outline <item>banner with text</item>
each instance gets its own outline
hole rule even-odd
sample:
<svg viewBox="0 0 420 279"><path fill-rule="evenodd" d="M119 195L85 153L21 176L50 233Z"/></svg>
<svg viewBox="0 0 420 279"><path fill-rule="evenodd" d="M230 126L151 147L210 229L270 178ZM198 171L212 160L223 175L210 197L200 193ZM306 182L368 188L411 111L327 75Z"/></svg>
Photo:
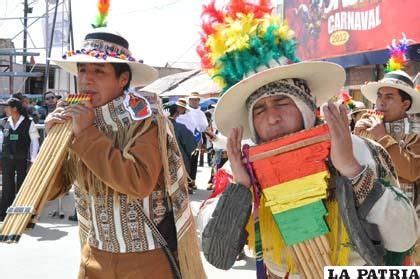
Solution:
<svg viewBox="0 0 420 279"><path fill-rule="evenodd" d="M392 39L400 39L404 34L415 42L420 42L420 17L418 11L419 0L286 0L284 6L285 18L295 33L299 43L298 50L298 56L303 60L308 60L334 57L375 50L384 49L391 43Z"/></svg>

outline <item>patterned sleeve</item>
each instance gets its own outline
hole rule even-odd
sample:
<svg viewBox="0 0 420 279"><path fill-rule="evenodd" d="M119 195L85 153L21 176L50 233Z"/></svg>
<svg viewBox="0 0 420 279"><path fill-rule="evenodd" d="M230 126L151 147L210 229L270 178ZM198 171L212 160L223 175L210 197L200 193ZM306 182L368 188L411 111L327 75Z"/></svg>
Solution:
<svg viewBox="0 0 420 279"><path fill-rule="evenodd" d="M357 176L351 179L354 192L359 213L363 213L367 222L377 225L383 242L384 248L389 251L398 252L405 252L411 249L415 244L417 239L418 223L417 215L413 206L404 193L400 190L397 176L391 158L384 148L378 144L370 141L365 141L364 143L370 151L371 163L367 164L362 164L365 166L362 172Z"/></svg>
<svg viewBox="0 0 420 279"><path fill-rule="evenodd" d="M361 173L357 175L357 176L350 179L352 184L354 195L355 193L356 202L357 206L360 206L364 201L368 195L371 191L373 187L375 179L375 174L373 170L368 166L365 166Z"/></svg>
<svg viewBox="0 0 420 279"><path fill-rule="evenodd" d="M420 166L420 136L416 134L412 134L405 137L405 139L398 142L391 136L387 135L379 140L378 139L378 143L382 145L387 151L395 164L397 168L399 177L403 178L409 181L414 181L420 178L420 174L419 170Z"/></svg>

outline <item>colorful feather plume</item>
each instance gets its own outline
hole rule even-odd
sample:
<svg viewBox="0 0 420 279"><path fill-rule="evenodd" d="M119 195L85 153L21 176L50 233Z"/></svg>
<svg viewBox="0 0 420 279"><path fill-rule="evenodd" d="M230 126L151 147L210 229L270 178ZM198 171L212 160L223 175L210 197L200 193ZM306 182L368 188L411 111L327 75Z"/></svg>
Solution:
<svg viewBox="0 0 420 279"><path fill-rule="evenodd" d="M407 54L409 42L404 33L403 34L403 38L399 40L393 39L391 45L388 47L390 51L390 57L387 64L386 69L385 67L385 72L388 72L405 69L404 68L407 62Z"/></svg>
<svg viewBox="0 0 420 279"><path fill-rule="evenodd" d="M342 102L342 103L348 107L348 109L352 110L356 108L356 107L351 96L348 92L344 91L343 91L339 94L339 98Z"/></svg>
<svg viewBox="0 0 420 279"><path fill-rule="evenodd" d="M299 60L296 56L296 42L293 38L295 33L285 23L281 23L280 18L272 13L273 8L269 0L259 0L258 4L243 0L232 0L225 6L219 9L216 6L215 0L211 0L208 4L203 7L202 20L201 44L196 48L201 60L201 67L218 83L226 90L241 80L248 74L256 71L258 67L269 64L270 60L278 60L284 57L291 62L298 62Z"/></svg>
<svg viewBox="0 0 420 279"><path fill-rule="evenodd" d="M106 27L107 25L107 19L109 11L110 5L110 0L99 0L97 5L98 11L95 22L95 23L91 25L95 28Z"/></svg>

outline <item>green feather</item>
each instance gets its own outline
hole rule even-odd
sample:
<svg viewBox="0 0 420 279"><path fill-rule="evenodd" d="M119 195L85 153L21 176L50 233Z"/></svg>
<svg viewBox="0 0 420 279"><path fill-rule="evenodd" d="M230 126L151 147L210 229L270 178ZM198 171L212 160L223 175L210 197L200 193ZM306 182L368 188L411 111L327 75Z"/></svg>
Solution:
<svg viewBox="0 0 420 279"><path fill-rule="evenodd" d="M269 61L273 59L277 60L283 56L294 62L300 62L296 55L296 41L292 40L281 41L276 43L277 38L276 34L279 27L275 25L272 25L267 28L266 34L262 34L258 28L257 34L249 39L249 48L238 51L233 51L225 54L216 61L216 67L221 68L220 72L215 76L223 79L226 85L223 91L225 91L232 86L242 80L247 73L254 71L261 66L268 66Z"/></svg>
<svg viewBox="0 0 420 279"><path fill-rule="evenodd" d="M95 28L106 27L107 25L107 14L98 14L96 17L95 23L91 25Z"/></svg>

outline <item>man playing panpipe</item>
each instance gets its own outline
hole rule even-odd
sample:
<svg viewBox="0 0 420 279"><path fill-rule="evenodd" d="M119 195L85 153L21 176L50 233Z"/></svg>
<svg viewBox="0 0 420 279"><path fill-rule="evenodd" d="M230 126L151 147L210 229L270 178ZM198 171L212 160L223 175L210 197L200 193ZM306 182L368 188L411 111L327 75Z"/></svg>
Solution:
<svg viewBox="0 0 420 279"><path fill-rule="evenodd" d="M299 62L295 55L293 33L272 15L265 14L260 11L270 11L270 7L245 5L243 1L236 2L217 13L219 17L224 14L238 16L225 21L217 20L208 12L203 13L208 17L207 30L213 30L204 41L205 47L201 53L203 63L212 74L225 85L226 90L217 105L215 113L216 123L222 134L228 135L228 156L235 182L230 184L221 197L211 219L203 231L203 250L207 260L218 268L229 269L246 241L253 247L253 238L257 240L254 249L257 260L257 278L297 276L292 278L322 278L322 265L401 265L411 252L417 238L417 219L412 204L398 188L398 181L388 154L379 144L350 134L346 109L343 105L338 107L332 102L323 108L331 139L330 161L327 197L323 201L327 210L327 220L329 231L326 235L329 243L310 243L316 247L300 246L292 251L286 243L281 224L277 226L273 220L274 215L267 204L265 191L257 204L254 199L260 194L254 176L249 170L250 164L245 165L241 145L241 139L251 138L258 146L294 133L308 131L320 124L316 116L317 107L335 95L345 83L345 71L340 65L324 62ZM235 36L234 27L247 23L243 28L249 32L240 46L227 43L239 41L227 36ZM312 252L322 246L327 253L327 258L314 257ZM304 165L290 166L286 164L282 166L285 171L301 172ZM254 217L254 230L248 226L252 204L251 187L253 191L254 205L252 210ZM307 177L292 181L296 187ZM206 10L216 15L215 8L208 6ZM297 215L295 222L306 217Z"/></svg>
<svg viewBox="0 0 420 279"><path fill-rule="evenodd" d="M162 115L152 115L152 110L147 100L139 94L128 90L129 85L145 86L157 77L157 71L151 67L139 62L131 56L127 40L103 26L86 35L81 50L67 52L61 59L53 60L59 66L73 74L77 74L79 93L91 95L91 101L73 105L64 104L49 115L45 122L48 129L71 119L74 139L69 148L69 153L49 195L49 199L57 198L74 186L82 250L79 278L184 278L205 278L200 256L192 215L189 207L187 189L187 176L171 125Z"/></svg>
<svg viewBox="0 0 420 279"><path fill-rule="evenodd" d="M401 39L391 50L391 58L387 68L389 70L380 81L368 83L361 88L362 94L370 101L376 104L375 109L383 114L383 119L379 119L368 114L364 115L356 124L355 130L356 134L369 134L369 137L384 147L388 152L395 166L399 178L400 186L413 203L417 206L418 202L416 196L415 182L420 178L420 136L415 131L413 122L406 114L420 113L420 93L416 91L414 84L409 75L401 69L404 63L395 64L390 62L395 59L392 54L397 51L401 54L401 50L406 48L406 39Z"/></svg>

